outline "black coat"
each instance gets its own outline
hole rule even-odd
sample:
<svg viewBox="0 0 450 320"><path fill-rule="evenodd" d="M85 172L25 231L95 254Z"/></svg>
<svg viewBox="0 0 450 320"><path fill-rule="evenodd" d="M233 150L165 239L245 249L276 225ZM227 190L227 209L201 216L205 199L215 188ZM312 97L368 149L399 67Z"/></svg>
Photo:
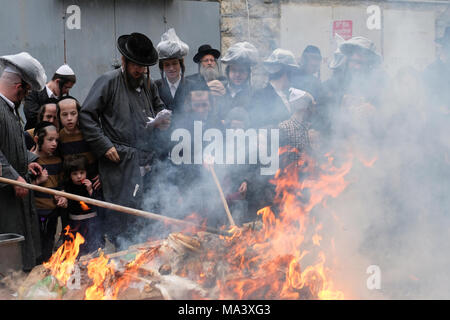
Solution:
<svg viewBox="0 0 450 320"><path fill-rule="evenodd" d="M251 106L253 93L251 86L245 85L242 90L238 91L233 98L231 94L228 85L225 87L226 91L225 95L217 99L218 116L220 120L225 120L230 110L237 107L242 108L248 111Z"/></svg>
<svg viewBox="0 0 450 320"><path fill-rule="evenodd" d="M46 86L42 91L33 91L27 95L24 101L24 112L26 119L25 130L32 129L30 128L35 128L38 121L38 114L40 107L44 104L54 101L54 99L48 97Z"/></svg>
<svg viewBox="0 0 450 320"><path fill-rule="evenodd" d="M168 84L166 79L159 79L155 81L155 83L158 89L161 100L163 101L167 109L171 110L174 114L182 112L183 110L185 99L190 90L189 89L190 85L190 81L182 77L174 97L173 98Z"/></svg>
<svg viewBox="0 0 450 320"><path fill-rule="evenodd" d="M251 108L251 126L255 128L267 127L274 128L278 127L278 124L285 120L289 119L291 114L283 102L283 101L269 82L264 88L255 91L253 96Z"/></svg>
<svg viewBox="0 0 450 320"><path fill-rule="evenodd" d="M0 184L0 234L5 233L14 233L22 235L25 239L21 245L22 253L23 266L26 270L30 270L35 266L37 258L41 255L41 251L39 227L39 220L35 209L33 192L29 191L27 195L22 198L16 197L14 189L12 185ZM15 180L20 176L29 182L28 164L32 161L37 157L26 149L23 134L23 130L18 118L10 107L1 97L0 99L0 164L2 168L2 177Z"/></svg>
<svg viewBox="0 0 450 320"><path fill-rule="evenodd" d="M208 91L208 86L206 81L203 76L199 73L197 73L185 77L186 80L190 81L191 85L197 88L202 87L206 88ZM223 76L219 76L219 77L217 80L221 81L225 86L227 82L227 81L225 77Z"/></svg>
<svg viewBox="0 0 450 320"><path fill-rule="evenodd" d="M159 96L156 86L152 81L150 89L143 87L140 93L127 87L121 69L117 69L104 74L97 79L90 90L83 104L79 115L80 127L84 137L99 160L99 170L105 201L135 208L140 208L142 201L143 181L139 167L149 163L144 157L153 153L156 142L154 133L159 129L144 128L149 116L154 118L159 111L163 109L164 105ZM114 145L120 157L120 163L115 163L107 159L104 155Z"/></svg>

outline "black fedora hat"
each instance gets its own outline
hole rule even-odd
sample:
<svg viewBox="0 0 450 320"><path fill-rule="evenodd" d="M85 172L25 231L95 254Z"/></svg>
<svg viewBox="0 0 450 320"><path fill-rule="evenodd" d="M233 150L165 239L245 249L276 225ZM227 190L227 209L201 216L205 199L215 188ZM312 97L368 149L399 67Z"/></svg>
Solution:
<svg viewBox="0 0 450 320"><path fill-rule="evenodd" d="M435 41L440 44L445 45L445 44L449 45L450 43L450 26L449 26L447 27L446 28L443 37L436 39Z"/></svg>
<svg viewBox="0 0 450 320"><path fill-rule="evenodd" d="M143 34L139 33L132 33L129 35L123 35L119 37L117 41L117 45L118 49L123 56L132 62L141 65L147 66L151 66L156 64L158 60L158 53L154 47L152 42L148 37Z"/></svg>
<svg viewBox="0 0 450 320"><path fill-rule="evenodd" d="M196 63L199 63L203 56L209 54L213 55L217 60L219 58L221 54L220 51L217 50L212 48L209 44L203 44L205 45L201 45L198 49L198 53L193 57L193 61Z"/></svg>

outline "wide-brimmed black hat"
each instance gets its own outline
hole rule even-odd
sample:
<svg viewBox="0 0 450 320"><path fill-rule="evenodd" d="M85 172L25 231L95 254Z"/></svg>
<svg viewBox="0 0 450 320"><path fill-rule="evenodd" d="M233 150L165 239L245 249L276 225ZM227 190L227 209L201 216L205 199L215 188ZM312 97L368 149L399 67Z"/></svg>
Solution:
<svg viewBox="0 0 450 320"><path fill-rule="evenodd" d="M132 33L129 35L123 35L119 37L117 41L117 45L118 49L123 56L129 60L137 64L145 66L151 66L156 64L158 60L158 54L156 50L153 45L152 41L145 35L140 33Z"/></svg>
<svg viewBox="0 0 450 320"><path fill-rule="evenodd" d="M450 45L450 26L448 27L446 27L443 37L436 39L435 41L440 44L445 45Z"/></svg>
<svg viewBox="0 0 450 320"><path fill-rule="evenodd" d="M203 44L205 45L201 45L198 49L198 53L193 57L193 61L196 63L199 63L200 61L205 55L209 54L213 55L217 60L219 58L221 54L219 50L215 49L214 49L208 44Z"/></svg>

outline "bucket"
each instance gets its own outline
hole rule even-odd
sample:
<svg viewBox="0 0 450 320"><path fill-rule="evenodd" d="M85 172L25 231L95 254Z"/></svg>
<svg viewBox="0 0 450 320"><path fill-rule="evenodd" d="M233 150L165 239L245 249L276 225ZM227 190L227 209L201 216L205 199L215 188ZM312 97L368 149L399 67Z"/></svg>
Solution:
<svg viewBox="0 0 450 320"><path fill-rule="evenodd" d="M0 272L4 275L10 271L14 271L21 270L23 266L22 261L22 253L21 242L24 241L24 237L22 235L11 233L7 233L5 234L0 234Z"/></svg>

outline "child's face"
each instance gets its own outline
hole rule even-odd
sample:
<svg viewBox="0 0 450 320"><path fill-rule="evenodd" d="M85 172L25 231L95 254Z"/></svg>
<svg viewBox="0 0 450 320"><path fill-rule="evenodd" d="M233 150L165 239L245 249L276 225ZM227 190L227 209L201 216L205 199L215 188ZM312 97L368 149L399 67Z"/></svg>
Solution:
<svg viewBox="0 0 450 320"><path fill-rule="evenodd" d="M74 130L77 126L78 120L78 113L75 101L67 100L67 102L63 100L60 104L60 119L63 127L70 131Z"/></svg>
<svg viewBox="0 0 450 320"><path fill-rule="evenodd" d="M46 121L51 123L55 125L56 126L58 125L57 120L57 108L56 104L48 104L47 106L46 104L45 111L43 117L43 121Z"/></svg>
<svg viewBox="0 0 450 320"><path fill-rule="evenodd" d="M51 156L55 153L58 143L59 135L55 127L50 127L48 128L47 129L47 133L43 140L43 143L40 149L40 151L47 155Z"/></svg>
<svg viewBox="0 0 450 320"><path fill-rule="evenodd" d="M86 178L86 170L78 170L71 172L71 178L72 182L76 185L81 185Z"/></svg>

